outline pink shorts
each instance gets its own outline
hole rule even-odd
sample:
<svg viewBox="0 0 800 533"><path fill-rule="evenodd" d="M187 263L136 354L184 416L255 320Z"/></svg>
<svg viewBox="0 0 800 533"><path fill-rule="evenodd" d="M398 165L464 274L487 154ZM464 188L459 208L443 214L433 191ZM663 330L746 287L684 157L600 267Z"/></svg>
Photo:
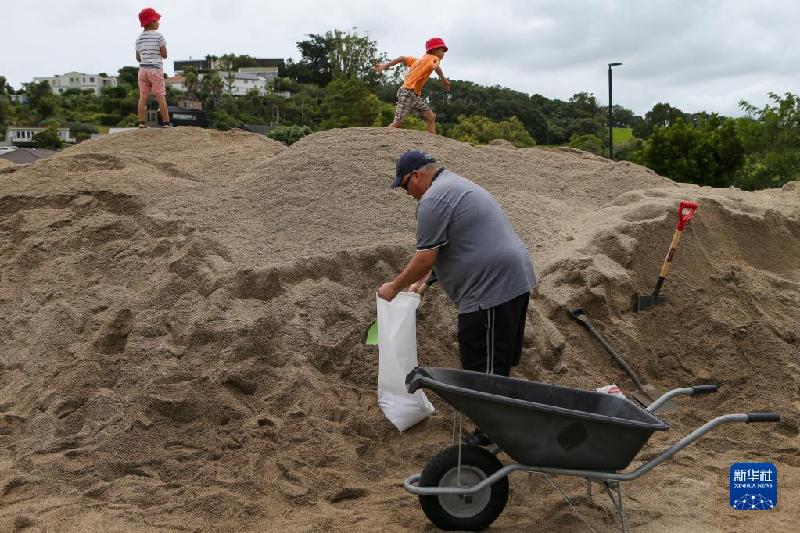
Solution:
<svg viewBox="0 0 800 533"><path fill-rule="evenodd" d="M141 97L147 97L151 94L158 96L163 96L166 94L163 73L163 69L159 68L140 68L138 72L138 85Z"/></svg>

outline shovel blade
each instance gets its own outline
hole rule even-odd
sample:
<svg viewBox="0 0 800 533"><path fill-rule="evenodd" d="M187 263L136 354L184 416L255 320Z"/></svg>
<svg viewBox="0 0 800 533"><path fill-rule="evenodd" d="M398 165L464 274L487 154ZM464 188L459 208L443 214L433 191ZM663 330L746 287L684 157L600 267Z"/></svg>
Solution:
<svg viewBox="0 0 800 533"><path fill-rule="evenodd" d="M654 298L651 294L645 295L634 294L631 301L631 305L633 312L638 312L643 311L651 307L665 303L667 301L666 297L660 295Z"/></svg>
<svg viewBox="0 0 800 533"><path fill-rule="evenodd" d="M661 397L663 393L650 384L643 384L641 390L635 390L631 393L635 400L644 406L645 408L650 406L656 400ZM676 409L677 407L670 399L657 410L660 412L668 412Z"/></svg>

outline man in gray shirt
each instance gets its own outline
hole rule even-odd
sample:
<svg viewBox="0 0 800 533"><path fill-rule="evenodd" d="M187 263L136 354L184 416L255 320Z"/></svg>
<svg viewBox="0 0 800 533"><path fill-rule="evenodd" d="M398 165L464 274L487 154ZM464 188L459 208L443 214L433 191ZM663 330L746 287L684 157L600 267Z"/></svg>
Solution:
<svg viewBox="0 0 800 533"><path fill-rule="evenodd" d="M536 284L534 269L527 249L517 235L499 204L484 188L440 166L431 155L419 150L410 150L401 155L396 166L396 176L390 188L401 187L418 201L416 252L407 266L395 279L382 285L378 291L379 296L390 301L407 286L414 291L433 275L437 276L444 290L458 307L458 338L461 364L464 369L508 376L511 368L519 363L530 291ZM471 444L489 444L488 438L477 428L464 441Z"/></svg>

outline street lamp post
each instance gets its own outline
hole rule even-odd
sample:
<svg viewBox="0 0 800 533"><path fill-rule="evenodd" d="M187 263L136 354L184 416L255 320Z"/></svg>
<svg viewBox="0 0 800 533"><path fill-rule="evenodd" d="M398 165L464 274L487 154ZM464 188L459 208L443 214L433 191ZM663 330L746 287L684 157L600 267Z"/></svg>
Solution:
<svg viewBox="0 0 800 533"><path fill-rule="evenodd" d="M608 63L608 91L609 95L608 110L608 120L609 142L609 159L613 159L613 137L612 135L613 131L612 112L612 67L623 65L619 62Z"/></svg>

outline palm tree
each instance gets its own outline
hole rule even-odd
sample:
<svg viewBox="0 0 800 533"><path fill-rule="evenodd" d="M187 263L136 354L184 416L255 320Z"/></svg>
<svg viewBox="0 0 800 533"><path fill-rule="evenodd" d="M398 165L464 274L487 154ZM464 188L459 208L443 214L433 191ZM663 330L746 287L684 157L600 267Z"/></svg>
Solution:
<svg viewBox="0 0 800 533"><path fill-rule="evenodd" d="M195 100L197 97L198 77L197 73L193 67L189 67L185 70L184 75L187 97L190 100Z"/></svg>

